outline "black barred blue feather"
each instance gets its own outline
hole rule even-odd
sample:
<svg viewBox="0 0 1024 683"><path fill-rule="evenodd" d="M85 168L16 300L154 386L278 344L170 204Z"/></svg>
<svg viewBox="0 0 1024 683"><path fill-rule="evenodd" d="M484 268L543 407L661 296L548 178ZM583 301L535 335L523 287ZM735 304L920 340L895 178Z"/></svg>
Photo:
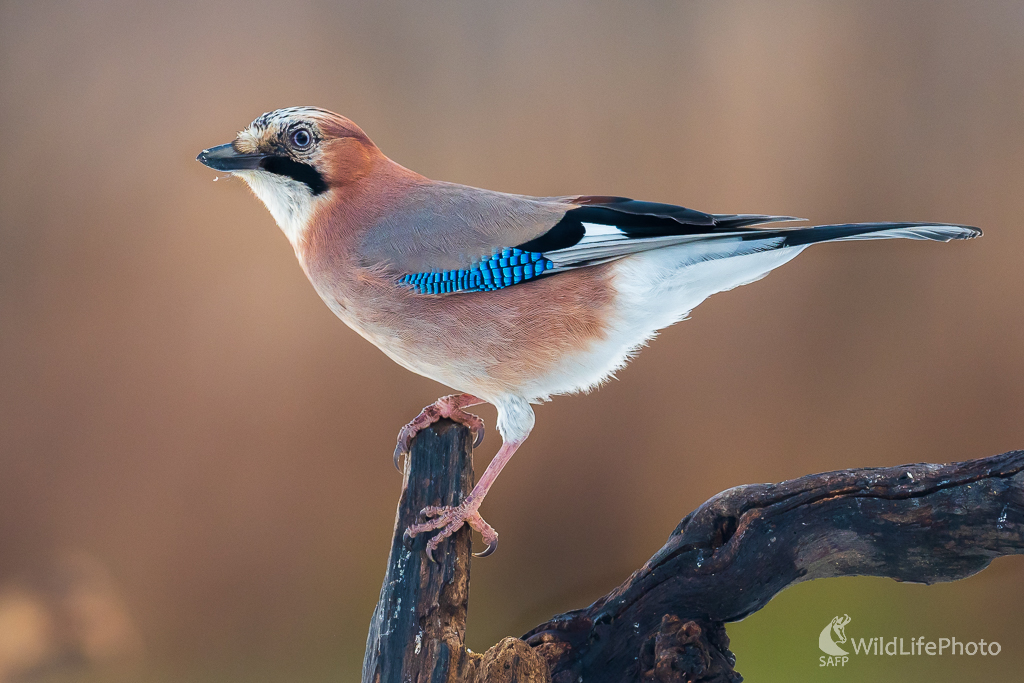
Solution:
<svg viewBox="0 0 1024 683"><path fill-rule="evenodd" d="M516 248L503 250L469 268L436 272L429 272L404 275L399 281L403 284L408 285L421 294L441 294L457 292L482 291L492 291L533 279L552 269L554 264L540 253L526 251Z"/></svg>

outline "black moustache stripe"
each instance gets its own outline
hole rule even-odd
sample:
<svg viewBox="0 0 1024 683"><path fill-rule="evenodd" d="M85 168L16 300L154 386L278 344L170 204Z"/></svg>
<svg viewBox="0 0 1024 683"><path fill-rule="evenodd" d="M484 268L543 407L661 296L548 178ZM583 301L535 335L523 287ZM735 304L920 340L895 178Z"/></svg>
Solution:
<svg viewBox="0 0 1024 683"><path fill-rule="evenodd" d="M271 156L264 159L261 163L263 169L274 174L286 176L305 184L309 187L313 195L318 195L326 191L328 187L322 176L313 166L295 161L287 157L281 156Z"/></svg>

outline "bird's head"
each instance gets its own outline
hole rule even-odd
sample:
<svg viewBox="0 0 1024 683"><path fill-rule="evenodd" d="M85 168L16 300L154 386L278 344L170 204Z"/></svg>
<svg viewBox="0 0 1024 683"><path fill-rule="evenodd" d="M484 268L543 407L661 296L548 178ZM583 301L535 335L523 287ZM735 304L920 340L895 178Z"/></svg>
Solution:
<svg viewBox="0 0 1024 683"><path fill-rule="evenodd" d="M362 130L350 120L327 110L310 107L296 107L271 111L257 118L231 142L204 150L198 155L197 160L213 169L230 173L243 179L266 206L282 229L293 243L300 237L317 205L328 200L333 190L346 186L367 175L382 155Z"/></svg>

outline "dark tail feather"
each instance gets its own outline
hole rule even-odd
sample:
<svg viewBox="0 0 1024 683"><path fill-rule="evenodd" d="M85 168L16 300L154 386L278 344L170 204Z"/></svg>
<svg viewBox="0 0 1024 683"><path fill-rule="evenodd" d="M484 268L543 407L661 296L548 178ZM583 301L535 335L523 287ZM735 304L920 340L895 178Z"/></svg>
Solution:
<svg viewBox="0 0 1024 683"><path fill-rule="evenodd" d="M775 248L790 247L800 247L821 242L837 242L849 240L931 240L938 242L948 242L952 240L968 240L981 236L981 230L970 225L958 225L951 223L844 223L837 225L817 225L813 227L787 227L740 231L741 240L770 240L780 238L785 240ZM780 219L772 216L723 216L726 220L733 218L737 221L747 220L746 225L755 224L765 218L775 221Z"/></svg>
<svg viewBox="0 0 1024 683"><path fill-rule="evenodd" d="M981 230L975 227L962 225L915 222L895 222L825 225L821 226L754 233L744 239L753 239L766 236L770 232L786 238L782 246L788 247L805 245L827 241L878 239L909 239L930 240L946 242L951 240L976 238L982 234Z"/></svg>

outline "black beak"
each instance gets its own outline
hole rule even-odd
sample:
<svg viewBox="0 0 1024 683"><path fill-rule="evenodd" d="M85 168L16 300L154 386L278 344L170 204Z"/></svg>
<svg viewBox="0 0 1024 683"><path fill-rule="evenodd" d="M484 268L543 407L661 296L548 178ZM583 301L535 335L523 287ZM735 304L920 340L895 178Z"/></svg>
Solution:
<svg viewBox="0 0 1024 683"><path fill-rule="evenodd" d="M259 168L266 156L261 154L242 154L237 152L231 143L228 143L204 150L197 156L197 160L208 167L220 171L249 170Z"/></svg>

